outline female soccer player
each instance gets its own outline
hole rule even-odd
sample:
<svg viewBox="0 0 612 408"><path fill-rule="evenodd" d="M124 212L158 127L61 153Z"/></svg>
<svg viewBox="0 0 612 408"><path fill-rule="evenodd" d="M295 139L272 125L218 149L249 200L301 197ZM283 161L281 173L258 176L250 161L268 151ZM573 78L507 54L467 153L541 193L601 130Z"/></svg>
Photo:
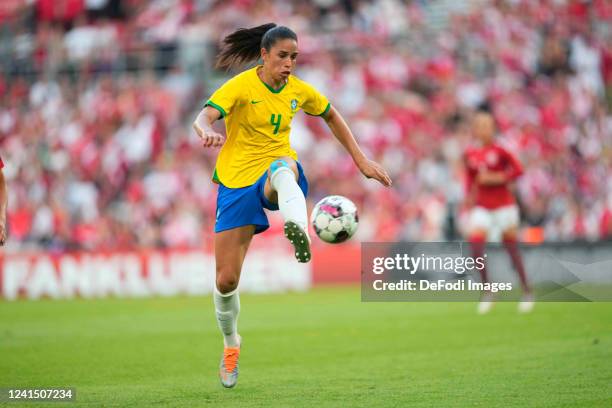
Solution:
<svg viewBox="0 0 612 408"><path fill-rule="evenodd" d="M519 306L519 312L530 312L534 305L533 296L526 275L517 240L519 221L519 210L509 186L523 173L521 163L512 154L495 142L494 138L496 130L493 116L488 112L480 111L473 117L472 130L479 146L465 150L465 164L467 172L467 194L468 204L471 208L468 223L468 233L475 257L483 257L485 242L497 231L501 232L503 241L514 268L518 275L524 294ZM478 307L478 314L488 313L493 305L493 293L485 293ZM488 282L487 270L484 267L481 271L482 282Z"/></svg>
<svg viewBox="0 0 612 408"><path fill-rule="evenodd" d="M238 67L262 58L263 64L247 70L230 79L213 94L195 120L193 127L206 147L221 147L212 180L219 184L215 230L216 283L214 298L217 320L224 337L224 350L220 366L220 379L224 387L234 387L237 381L241 338L237 331L237 320L240 306L237 288L244 258L253 235L264 231L270 226L263 209L280 210L285 222L283 231L295 249L295 256L299 262L308 262L311 257L305 197L309 186L294 149L290 148L289 137L291 120L301 108L308 114L322 117L334 135L351 156L360 170L366 177L375 179L386 186L392 185L389 176L381 166L364 155L343 118L315 88L293 75L298 54L297 35L287 27L266 24L254 28L237 30L223 40L224 46L217 58L217 67L228 69ZM211 124L222 116L225 120L227 138L212 130Z"/></svg>

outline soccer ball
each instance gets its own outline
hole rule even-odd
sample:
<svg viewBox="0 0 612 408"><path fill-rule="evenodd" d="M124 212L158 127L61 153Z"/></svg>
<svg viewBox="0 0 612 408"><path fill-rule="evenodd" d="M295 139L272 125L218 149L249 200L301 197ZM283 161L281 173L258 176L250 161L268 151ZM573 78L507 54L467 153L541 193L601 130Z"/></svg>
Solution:
<svg viewBox="0 0 612 408"><path fill-rule="evenodd" d="M354 203L346 197L334 195L325 197L315 205L311 215L311 222L314 229L319 238L328 243L341 243L351 238L356 231L358 226L358 218L357 209Z"/></svg>

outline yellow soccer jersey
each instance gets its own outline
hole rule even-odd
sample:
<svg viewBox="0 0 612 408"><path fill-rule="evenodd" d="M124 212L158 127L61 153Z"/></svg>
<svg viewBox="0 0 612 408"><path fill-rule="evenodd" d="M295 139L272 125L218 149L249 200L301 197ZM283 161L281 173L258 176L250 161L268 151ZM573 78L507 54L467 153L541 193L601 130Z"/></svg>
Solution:
<svg viewBox="0 0 612 408"><path fill-rule="evenodd" d="M205 104L220 111L226 125L226 140L219 153L213 179L230 188L240 188L254 184L268 168L272 161L280 156L288 156L297 160L297 153L291 148L289 138L292 118L301 108L309 115L325 116L330 108L330 104L325 96L319 93L314 87L294 76L290 75L286 84L278 90L274 90L262 81L257 74L257 66L237 75L225 83L211 97Z"/></svg>

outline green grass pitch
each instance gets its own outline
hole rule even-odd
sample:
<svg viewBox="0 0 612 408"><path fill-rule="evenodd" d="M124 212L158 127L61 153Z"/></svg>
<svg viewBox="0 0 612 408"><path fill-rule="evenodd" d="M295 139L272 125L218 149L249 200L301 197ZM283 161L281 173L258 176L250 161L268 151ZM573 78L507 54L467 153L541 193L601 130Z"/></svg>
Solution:
<svg viewBox="0 0 612 408"><path fill-rule="evenodd" d="M280 295L243 295L240 326L243 342L238 386L230 391L221 387L216 374L223 343L215 323L211 297L178 298L0 302L0 387L77 387L77 403L53 403L48 406L107 406L332 407L345 406L432 407L612 407L612 303L539 303L531 315L517 315L515 303L498 303L489 315L477 317L473 303L361 303L358 287L326 287L309 292ZM42 406L46 404L15 404L9 406Z"/></svg>

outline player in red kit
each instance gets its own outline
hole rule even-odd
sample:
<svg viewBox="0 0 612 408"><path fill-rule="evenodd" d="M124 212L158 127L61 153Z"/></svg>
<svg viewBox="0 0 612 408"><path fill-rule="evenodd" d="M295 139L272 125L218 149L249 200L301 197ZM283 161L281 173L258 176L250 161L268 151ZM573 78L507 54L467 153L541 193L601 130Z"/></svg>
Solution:
<svg viewBox="0 0 612 408"><path fill-rule="evenodd" d="M478 145L465 151L465 164L467 172L467 181L466 186L467 204L470 209L468 220L468 235L476 258L483 255L485 243L493 238L496 233L500 234L513 265L519 277L524 294L519 306L519 312L530 312L534 305L534 298L527 280L517 241L519 221L519 210L510 186L522 173L522 167L517 158L494 141L495 125L492 115L486 112L478 112L473 118L472 131ZM485 291L477 310L481 314L487 313L493 307L493 294ZM481 271L482 282L488 282L487 271L485 267Z"/></svg>

